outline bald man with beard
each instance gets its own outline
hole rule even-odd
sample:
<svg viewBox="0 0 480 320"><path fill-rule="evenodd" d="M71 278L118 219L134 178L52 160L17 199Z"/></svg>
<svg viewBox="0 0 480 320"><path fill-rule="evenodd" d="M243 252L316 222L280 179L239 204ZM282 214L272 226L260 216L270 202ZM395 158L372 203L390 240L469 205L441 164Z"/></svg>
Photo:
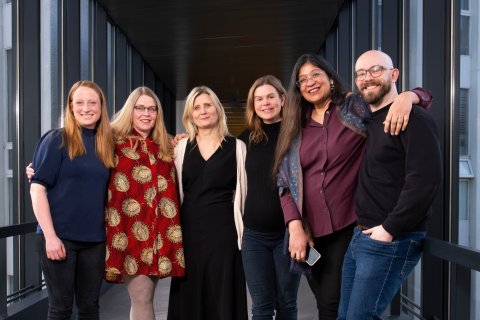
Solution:
<svg viewBox="0 0 480 320"><path fill-rule="evenodd" d="M355 81L360 94L370 106L372 113L372 120L369 126L365 156L360 169L355 201L358 220L352 239L345 255L342 273L341 295L338 319L360 320L365 319L379 319L392 300L402 283L418 263L422 250L422 243L426 233L426 222L431 214L431 206L439 188L442 177L442 168L440 147L435 122L426 110L418 106L413 106L408 127L398 135L393 136L384 133L383 122L397 93L396 82L399 76L399 70L393 66L391 58L383 52L374 50L366 52L359 57L355 66Z"/></svg>

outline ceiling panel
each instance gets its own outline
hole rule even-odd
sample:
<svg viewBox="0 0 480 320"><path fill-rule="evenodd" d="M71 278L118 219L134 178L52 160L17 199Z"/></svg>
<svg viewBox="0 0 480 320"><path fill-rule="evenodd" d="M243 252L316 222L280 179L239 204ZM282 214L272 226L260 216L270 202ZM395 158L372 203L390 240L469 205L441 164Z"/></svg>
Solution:
<svg viewBox="0 0 480 320"><path fill-rule="evenodd" d="M280 78L286 86L293 65L298 57L303 53L318 51L335 20L344 0L310 0L306 1L284 0L232 0L228 1L210 0L179 0L171 1L159 0L155 1L139 0L99 0L114 21L125 33L132 44L151 66L159 77L175 94L178 100L182 100L194 86L203 84L211 87L224 102L237 102L245 100L249 87L257 77L267 74L272 74Z"/></svg>

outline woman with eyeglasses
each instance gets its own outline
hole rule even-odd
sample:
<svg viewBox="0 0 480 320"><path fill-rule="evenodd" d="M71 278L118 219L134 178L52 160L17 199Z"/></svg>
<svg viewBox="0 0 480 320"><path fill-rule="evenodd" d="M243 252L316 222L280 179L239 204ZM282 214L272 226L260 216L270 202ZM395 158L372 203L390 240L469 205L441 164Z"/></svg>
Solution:
<svg viewBox="0 0 480 320"><path fill-rule="evenodd" d="M155 93L147 87L139 87L130 94L123 107L115 116L111 124L115 141L115 168L111 171L105 217L107 236L107 248L105 268L106 280L114 282L125 282L128 290L131 302L130 319L155 319L153 304L154 292L159 278L184 276L185 265L179 214L176 175L173 159L173 150L164 123L161 104Z"/></svg>
<svg viewBox="0 0 480 320"><path fill-rule="evenodd" d="M288 228L290 256L300 269L312 274L308 281L316 299L319 319L336 319L340 294L341 269L344 255L350 241L356 221L354 206L354 195L357 183L357 174L365 151L366 131L370 117L369 107L358 94L349 94L349 90L328 62L317 55L305 54L298 59L294 67L283 112L282 123L273 168L274 172L278 172L278 182L285 222ZM406 124L412 103L430 104L431 96L422 89L414 89L416 92L404 92L395 101L386 120L385 129L396 135ZM309 244L321 253L321 258L310 268L304 264ZM372 78L378 77L386 69L376 68L367 71ZM380 85L373 78L372 85ZM361 78L366 74L358 74Z"/></svg>

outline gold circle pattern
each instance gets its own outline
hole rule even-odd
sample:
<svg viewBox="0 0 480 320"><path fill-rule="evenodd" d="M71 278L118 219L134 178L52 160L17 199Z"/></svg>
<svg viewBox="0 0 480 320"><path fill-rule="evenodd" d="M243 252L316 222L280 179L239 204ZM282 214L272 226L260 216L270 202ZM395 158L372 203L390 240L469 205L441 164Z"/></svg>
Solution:
<svg viewBox="0 0 480 320"><path fill-rule="evenodd" d="M120 233L115 234L112 239L112 246L116 249L122 251L123 251L127 248L128 244L128 239L126 234L122 232L118 232Z"/></svg>
<svg viewBox="0 0 480 320"><path fill-rule="evenodd" d="M163 239L161 234L158 234L156 239L154 241L154 249L155 251L159 251L163 246Z"/></svg>
<svg viewBox="0 0 480 320"><path fill-rule="evenodd" d="M153 249L151 248L146 248L142 250L140 257L141 261L148 265L151 265L153 261Z"/></svg>
<svg viewBox="0 0 480 320"><path fill-rule="evenodd" d="M176 259L179 265L183 268L185 268L185 265L184 252L183 248L181 248L176 251Z"/></svg>
<svg viewBox="0 0 480 320"><path fill-rule="evenodd" d="M144 184L150 182L152 178L152 174L150 169L147 167L143 165L138 165L140 166L135 166L132 171L132 178L136 181L141 184Z"/></svg>
<svg viewBox="0 0 480 320"><path fill-rule="evenodd" d="M127 192L130 186L128 179L126 175L122 173L116 173L114 177L114 184L117 191L123 192Z"/></svg>
<svg viewBox="0 0 480 320"><path fill-rule="evenodd" d="M165 275L166 275L171 272L172 268L172 264L169 258L164 256L160 256L158 260L158 270L160 274Z"/></svg>
<svg viewBox="0 0 480 320"><path fill-rule="evenodd" d="M112 227L117 227L120 222L121 218L117 210L113 207L106 209L106 213L107 217L108 225Z"/></svg>
<svg viewBox="0 0 480 320"><path fill-rule="evenodd" d="M106 270L106 280L114 281L116 278L120 273L120 272L117 268L111 267Z"/></svg>
<svg viewBox="0 0 480 320"><path fill-rule="evenodd" d="M145 241L148 239L149 235L149 230L147 225L142 222L138 221L137 221L132 224L132 230L133 234L138 241Z"/></svg>
<svg viewBox="0 0 480 320"><path fill-rule="evenodd" d="M177 212L175 202L168 198L163 197L159 202L159 205L162 215L166 217L171 219L176 216Z"/></svg>
<svg viewBox="0 0 480 320"><path fill-rule="evenodd" d="M129 275L135 275L137 272L138 268L138 264L134 257L128 255L125 257L124 264L124 268Z"/></svg>
<svg viewBox="0 0 480 320"><path fill-rule="evenodd" d="M138 212L139 214L141 208L140 204L136 200L132 198L127 198L129 199L124 200L122 204L122 208L123 212L129 217L132 217L138 215Z"/></svg>
<svg viewBox="0 0 480 320"><path fill-rule="evenodd" d="M140 155L133 149L129 147L124 147L126 148L122 148L121 151L127 158L134 160L138 160L140 157Z"/></svg>
<svg viewBox="0 0 480 320"><path fill-rule="evenodd" d="M167 189L168 183L168 182L162 175L158 175L157 179L158 181L158 191L159 193L163 192Z"/></svg>
<svg viewBox="0 0 480 320"><path fill-rule="evenodd" d="M174 243L178 243L182 241L182 234L181 229L179 225L172 225L167 228L167 232L166 233L167 237L170 241Z"/></svg>
<svg viewBox="0 0 480 320"><path fill-rule="evenodd" d="M153 186L152 186L146 190L145 193L144 197L147 203L150 207L153 207L153 201L156 195L156 188Z"/></svg>

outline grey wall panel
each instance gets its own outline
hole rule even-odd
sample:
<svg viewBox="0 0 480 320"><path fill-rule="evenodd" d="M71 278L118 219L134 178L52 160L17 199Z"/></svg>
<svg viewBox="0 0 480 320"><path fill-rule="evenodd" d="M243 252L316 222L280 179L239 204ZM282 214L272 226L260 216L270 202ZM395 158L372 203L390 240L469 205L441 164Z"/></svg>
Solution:
<svg viewBox="0 0 480 320"><path fill-rule="evenodd" d="M142 58L138 52L138 51L133 48L132 47L131 53L132 51L131 58L131 88L132 90L138 87L143 85L143 62Z"/></svg>
<svg viewBox="0 0 480 320"><path fill-rule="evenodd" d="M94 11L94 26L92 31L93 35L93 80L101 87L105 94L108 86L107 51L107 16L103 8L95 2Z"/></svg>
<svg viewBox="0 0 480 320"><path fill-rule="evenodd" d="M129 89L127 76L128 76L127 68L129 65L127 59L127 40L124 34L118 29L116 29L115 36L116 37L115 44L116 44L115 49L115 96L116 110L118 110L122 107L126 100L130 91Z"/></svg>
<svg viewBox="0 0 480 320"><path fill-rule="evenodd" d="M80 79L80 0L69 0L67 1L63 1L63 13L64 17L63 22L64 25L63 36L64 47L63 50L64 72L65 98L71 86Z"/></svg>
<svg viewBox="0 0 480 320"><path fill-rule="evenodd" d="M352 64L353 59L352 50L352 4L347 1L340 12L338 16L338 62L337 71L342 79L348 83L352 83L351 79L353 78L352 75L353 71Z"/></svg>

